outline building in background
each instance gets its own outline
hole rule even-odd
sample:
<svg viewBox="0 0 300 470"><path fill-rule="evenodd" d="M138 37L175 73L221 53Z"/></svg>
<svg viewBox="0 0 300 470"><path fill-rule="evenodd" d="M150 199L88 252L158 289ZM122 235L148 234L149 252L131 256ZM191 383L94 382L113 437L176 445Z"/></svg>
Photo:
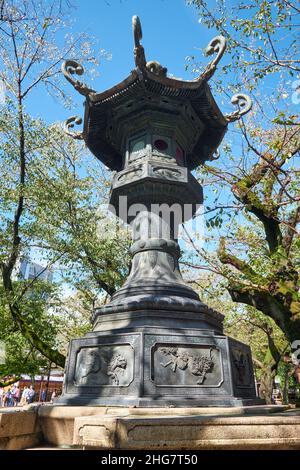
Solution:
<svg viewBox="0 0 300 470"><path fill-rule="evenodd" d="M51 283L53 280L53 272L49 269L37 263L23 259L20 263L17 272L17 277L26 280L34 279L38 277L41 280L46 281Z"/></svg>
<svg viewBox="0 0 300 470"><path fill-rule="evenodd" d="M57 396L61 395L62 390L64 373L60 370L51 370L50 375L46 373L32 377L23 373L18 383L22 392L26 386L29 387L33 385L35 392L35 396L34 401L41 401L42 390L46 390L46 401L50 401L53 391L55 391Z"/></svg>

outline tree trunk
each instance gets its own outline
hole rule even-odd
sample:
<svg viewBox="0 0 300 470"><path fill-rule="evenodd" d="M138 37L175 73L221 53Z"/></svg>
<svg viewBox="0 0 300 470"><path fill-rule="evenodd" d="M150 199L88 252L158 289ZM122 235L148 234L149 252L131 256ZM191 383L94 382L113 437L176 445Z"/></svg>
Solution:
<svg viewBox="0 0 300 470"><path fill-rule="evenodd" d="M284 376L283 393L283 404L286 405L289 403L288 390L289 392L289 367L287 364L284 369Z"/></svg>
<svg viewBox="0 0 300 470"><path fill-rule="evenodd" d="M244 288L239 286L231 287L233 286L227 288L231 297L234 302L247 304L255 308L271 318L272 318L284 334L289 343L292 343L300 338L300 318L299 314L293 314L289 309L276 299L269 293L257 288ZM298 291L294 290L294 296L298 295Z"/></svg>
<svg viewBox="0 0 300 470"><path fill-rule="evenodd" d="M268 404L272 404L272 396L275 373L271 366L264 366L261 372L260 382L259 393L260 398L265 399L267 405Z"/></svg>
<svg viewBox="0 0 300 470"><path fill-rule="evenodd" d="M267 404L272 404L272 396L274 380L277 373L278 366L281 358L281 353L278 349L271 335L271 331L266 331L268 339L268 348L265 354L264 361L262 362L256 361L258 364L261 371L260 383L259 394L260 398L264 398Z"/></svg>

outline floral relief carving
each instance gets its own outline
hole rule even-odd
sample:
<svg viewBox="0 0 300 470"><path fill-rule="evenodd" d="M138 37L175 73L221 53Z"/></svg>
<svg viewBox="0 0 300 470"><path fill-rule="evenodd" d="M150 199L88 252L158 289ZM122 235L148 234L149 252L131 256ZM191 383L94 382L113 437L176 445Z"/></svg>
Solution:
<svg viewBox="0 0 300 470"><path fill-rule="evenodd" d="M136 177L142 176L143 170L142 168L137 168L122 174L118 177L118 181L121 182L128 181Z"/></svg>
<svg viewBox="0 0 300 470"><path fill-rule="evenodd" d="M166 178L170 178L177 179L181 177L181 173L179 170L167 168L163 168L155 167L157 168L153 168L153 174L161 176Z"/></svg>
<svg viewBox="0 0 300 470"><path fill-rule="evenodd" d="M171 370L176 374L177 369L184 370L189 372L198 378L197 383L198 385L202 385L204 383L207 373L212 371L214 366L214 362L211 355L212 348L210 348L209 357L198 353L194 354L184 350L174 347L162 347L158 349L162 354L168 358L168 362L159 364L165 368L170 366Z"/></svg>
<svg viewBox="0 0 300 470"><path fill-rule="evenodd" d="M246 385L249 381L249 369L248 354L247 354L240 350L236 349L232 351L233 362L236 372L238 385Z"/></svg>

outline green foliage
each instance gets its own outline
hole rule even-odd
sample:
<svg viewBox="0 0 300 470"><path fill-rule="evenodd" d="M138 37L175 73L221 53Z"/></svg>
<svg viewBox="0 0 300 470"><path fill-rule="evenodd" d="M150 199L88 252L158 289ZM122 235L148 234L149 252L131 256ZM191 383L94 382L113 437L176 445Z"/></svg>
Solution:
<svg viewBox="0 0 300 470"><path fill-rule="evenodd" d="M59 125L47 126L40 120L33 119L25 113L24 120L26 132L27 171L26 176L24 214L19 224L19 250L23 258L33 256L46 266L51 267L56 274L56 280L61 286L61 293L53 286L46 285L37 279L33 281L17 281L13 283L13 298L30 328L51 347L66 351L66 341L57 340L57 334L67 327L68 318L60 318L60 312L66 312L63 291L67 288L77 290L85 295L90 295L100 303L104 293L109 295L122 283L127 271L129 242L128 232L120 227L116 227L101 207L107 205L107 190L106 177L102 175L96 161L91 167L83 147L65 136ZM1 118L3 142L0 153L0 173L6 183L0 187L0 233L1 245L0 260L5 261L9 255L13 233L13 224L14 210L18 198L17 179L17 149L12 148L6 139L7 133L12 137L17 131L14 125L15 111L12 103L8 103ZM7 297L3 293L2 300L4 307L8 312ZM6 322L13 324L10 316L6 313ZM76 322L85 324L85 320L78 318ZM72 332L80 333L80 326ZM50 314L55 309L56 315ZM9 367L14 363L9 361Z"/></svg>
<svg viewBox="0 0 300 470"><path fill-rule="evenodd" d="M0 340L5 346L5 363L0 365L0 378L7 376L14 375L18 376L22 373L33 375L39 371L41 367L45 367L48 362L24 337L19 330L18 326L12 320L2 288L0 288ZM37 281L27 294L22 297L21 306L22 312L28 322L37 334L51 346L55 348L58 329L57 320L48 310L50 310L49 299L53 303L57 295L55 287L41 281ZM25 281L15 281L15 294L19 296L24 287Z"/></svg>
<svg viewBox="0 0 300 470"><path fill-rule="evenodd" d="M111 295L122 282L127 269L128 235L123 229L114 230L100 204L107 203L107 186L106 175L93 158L92 167L84 148L65 136L60 125L49 126L26 112L26 101L37 87L42 100L46 91L61 99L66 106L70 103L69 97L65 94L60 67L63 60L75 57L83 63L88 62L97 63L97 57L94 53L85 34L64 36L64 46L58 46L61 32L67 33L68 4L63 6L62 1L6 0L1 11L0 43L2 51L0 61L0 79L6 88L6 101L1 109L0 126L0 270L1 307L0 315L3 326L1 336L8 346L8 356L5 373L27 370L31 371L34 366L33 356L38 364L43 364L44 357L63 367L66 342L60 332L68 330L70 317L65 308L66 290L78 291L100 303L105 295ZM39 277L26 281L16 278L20 258L32 259L53 270L55 274L55 285L51 286L41 282ZM86 329L86 318L78 328ZM25 361L20 361L19 352Z"/></svg>
<svg viewBox="0 0 300 470"><path fill-rule="evenodd" d="M202 271L205 267L216 275L221 289L226 287L233 301L244 311L243 305L251 306L251 316L255 319L258 311L274 321L289 342L300 338L299 253L300 194L299 187L300 124L298 112L293 102L294 85L291 81L291 76L298 79L300 71L300 55L297 26L299 22L300 12L296 3L284 0L267 2L255 0L251 2L190 0L186 2L198 9L201 23L227 38L227 54L210 84L216 95L227 99L234 92L249 91L253 101L252 111L235 126L230 128L222 147L221 158L212 165L206 165L198 171L198 177L205 184L206 243L203 248L197 250ZM195 68L203 70L203 64L195 64ZM249 335L249 342L255 343L255 338ZM236 318L243 322L242 314ZM197 270L197 261L193 265Z"/></svg>
<svg viewBox="0 0 300 470"><path fill-rule="evenodd" d="M275 73L281 73L283 69L290 76L296 76L300 69L299 64L299 44L297 40L297 32L299 9L296 3L283 0L260 1L256 0L247 3L233 0L226 1L220 0L213 1L195 0L187 0L187 4L195 6L199 11L200 22L210 29L214 29L227 38L230 59L221 69L222 74L229 75L236 71L249 90L254 90L266 78Z"/></svg>

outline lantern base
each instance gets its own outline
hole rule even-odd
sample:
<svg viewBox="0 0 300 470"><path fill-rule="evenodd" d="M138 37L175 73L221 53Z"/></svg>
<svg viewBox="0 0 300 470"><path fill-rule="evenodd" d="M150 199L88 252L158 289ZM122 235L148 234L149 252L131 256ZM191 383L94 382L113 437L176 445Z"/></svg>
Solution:
<svg viewBox="0 0 300 470"><path fill-rule="evenodd" d="M176 407L245 406L263 404L264 400L257 399L252 366L251 352L249 347L221 333L206 321L205 313L176 312L146 310L129 313L102 315L97 330L71 342L66 368L63 393L56 403L70 405L101 405L147 407Z"/></svg>

